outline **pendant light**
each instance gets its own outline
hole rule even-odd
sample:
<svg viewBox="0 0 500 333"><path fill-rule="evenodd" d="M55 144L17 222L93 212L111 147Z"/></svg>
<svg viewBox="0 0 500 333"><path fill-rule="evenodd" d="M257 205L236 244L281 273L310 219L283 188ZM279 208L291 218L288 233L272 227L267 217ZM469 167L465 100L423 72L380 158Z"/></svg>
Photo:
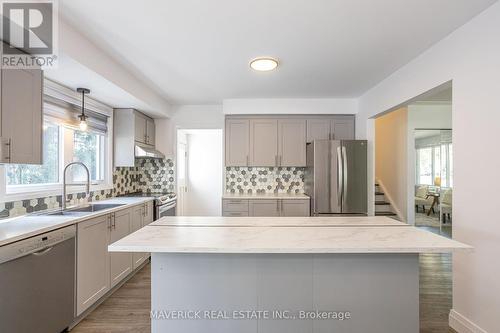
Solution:
<svg viewBox="0 0 500 333"><path fill-rule="evenodd" d="M79 126L79 127L81 131L86 131L88 127L87 121L88 117L88 116L85 115L85 94L89 94L90 90L86 88L77 88L77 92L82 94L82 102L81 113L78 117L80 121Z"/></svg>

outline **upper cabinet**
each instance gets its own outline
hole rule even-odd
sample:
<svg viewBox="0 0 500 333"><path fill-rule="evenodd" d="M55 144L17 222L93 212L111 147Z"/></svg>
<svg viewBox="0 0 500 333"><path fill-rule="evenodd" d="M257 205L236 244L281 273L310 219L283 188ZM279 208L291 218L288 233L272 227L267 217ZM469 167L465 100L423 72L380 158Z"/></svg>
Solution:
<svg viewBox="0 0 500 333"><path fill-rule="evenodd" d="M0 150L0 163L42 164L42 142L43 126L42 122L43 112L43 71L39 69L1 69L1 100L0 117L1 121Z"/></svg>
<svg viewBox="0 0 500 333"><path fill-rule="evenodd" d="M319 116L307 119L307 142L311 142L315 140L355 140L355 120L354 116L341 116Z"/></svg>
<svg viewBox="0 0 500 333"><path fill-rule="evenodd" d="M225 166L234 166L275 167L306 167L306 144L315 140L351 140L355 138L354 131L354 116L311 115L267 116L247 115L249 116L227 116L225 123Z"/></svg>
<svg viewBox="0 0 500 333"><path fill-rule="evenodd" d="M155 124L153 119L148 117L137 111L134 111L134 115L135 127L134 131L135 133L135 141L141 143L149 145L155 145Z"/></svg>
<svg viewBox="0 0 500 333"><path fill-rule="evenodd" d="M133 167L135 164L135 146L137 145L145 149L154 150L155 142L155 124L153 119L133 109L115 109L114 114L114 156L115 166L120 167Z"/></svg>
<svg viewBox="0 0 500 333"><path fill-rule="evenodd" d="M249 147L250 137L249 130L250 128L248 119L226 119L225 128L225 145L226 149L225 154L225 162L226 166L249 166Z"/></svg>
<svg viewBox="0 0 500 333"><path fill-rule="evenodd" d="M269 119L264 118L260 119L250 119L250 155L249 157L250 161L249 166L278 166L278 149L277 145L278 133L278 121L275 119Z"/></svg>
<svg viewBox="0 0 500 333"><path fill-rule="evenodd" d="M278 119L278 166L293 166L297 167L306 166L306 120L302 119Z"/></svg>

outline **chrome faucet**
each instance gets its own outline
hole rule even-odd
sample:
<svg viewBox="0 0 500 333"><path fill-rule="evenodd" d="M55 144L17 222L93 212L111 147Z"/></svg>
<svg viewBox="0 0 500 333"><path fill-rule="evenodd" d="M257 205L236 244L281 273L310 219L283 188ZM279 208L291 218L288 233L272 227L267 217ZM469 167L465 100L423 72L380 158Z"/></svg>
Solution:
<svg viewBox="0 0 500 333"><path fill-rule="evenodd" d="M86 195L89 201L90 199L90 173L88 168L84 163L80 162L71 162L65 166L63 173L63 185L62 206L62 210L66 209L66 205L69 200L67 200L66 195L66 187L69 186L73 186L82 185L80 184L66 184L66 172L69 167L73 165L79 165L83 166L85 170L87 175L86 190Z"/></svg>

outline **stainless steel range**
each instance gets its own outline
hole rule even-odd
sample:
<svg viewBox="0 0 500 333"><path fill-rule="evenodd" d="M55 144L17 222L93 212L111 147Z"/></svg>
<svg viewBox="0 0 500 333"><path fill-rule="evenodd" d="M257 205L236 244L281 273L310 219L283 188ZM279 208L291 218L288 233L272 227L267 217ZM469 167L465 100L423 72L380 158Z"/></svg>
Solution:
<svg viewBox="0 0 500 333"><path fill-rule="evenodd" d="M171 192L164 193L146 192L137 192L124 195L122 196L133 197L155 197L154 204L154 220L158 219L165 216L176 216L176 209L177 197L175 193Z"/></svg>

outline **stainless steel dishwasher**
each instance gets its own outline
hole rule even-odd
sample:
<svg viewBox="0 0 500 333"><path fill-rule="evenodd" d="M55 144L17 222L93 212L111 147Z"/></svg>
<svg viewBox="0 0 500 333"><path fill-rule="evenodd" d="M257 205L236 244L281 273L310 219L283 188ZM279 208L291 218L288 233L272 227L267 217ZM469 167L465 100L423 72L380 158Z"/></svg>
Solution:
<svg viewBox="0 0 500 333"><path fill-rule="evenodd" d="M74 225L36 236L0 247L0 332L19 333L58 333L63 331L74 321L75 269L75 239L76 229Z"/></svg>

